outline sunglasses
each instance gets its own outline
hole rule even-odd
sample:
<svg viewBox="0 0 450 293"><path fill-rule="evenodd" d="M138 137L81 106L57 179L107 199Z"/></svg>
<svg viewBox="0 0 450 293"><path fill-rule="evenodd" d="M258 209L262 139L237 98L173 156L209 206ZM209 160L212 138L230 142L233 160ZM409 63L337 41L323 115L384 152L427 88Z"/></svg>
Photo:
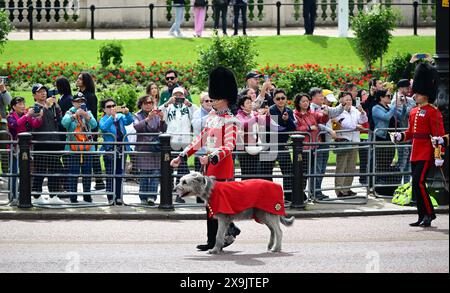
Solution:
<svg viewBox="0 0 450 293"><path fill-rule="evenodd" d="M153 103L153 101L144 101L143 104L148 105L152 105Z"/></svg>
<svg viewBox="0 0 450 293"><path fill-rule="evenodd" d="M115 105L108 105L104 107L106 108L113 108L117 105L113 104Z"/></svg>
<svg viewBox="0 0 450 293"><path fill-rule="evenodd" d="M274 99L278 101L282 100L286 100L286 97L282 96L284 97L277 97Z"/></svg>
<svg viewBox="0 0 450 293"><path fill-rule="evenodd" d="M169 76L171 77L167 77L165 78L167 81L176 79L176 77Z"/></svg>

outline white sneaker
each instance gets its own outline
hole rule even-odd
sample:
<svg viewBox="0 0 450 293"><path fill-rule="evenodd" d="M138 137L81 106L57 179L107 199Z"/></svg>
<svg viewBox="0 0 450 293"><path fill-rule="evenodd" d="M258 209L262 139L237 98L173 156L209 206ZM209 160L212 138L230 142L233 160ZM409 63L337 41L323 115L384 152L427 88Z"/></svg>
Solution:
<svg viewBox="0 0 450 293"><path fill-rule="evenodd" d="M54 205L58 205L65 204L67 203L62 200L57 197L59 196L54 196L53 198L49 198L48 203L49 204Z"/></svg>
<svg viewBox="0 0 450 293"><path fill-rule="evenodd" d="M169 31L169 36L177 37L178 35L173 31Z"/></svg>
<svg viewBox="0 0 450 293"><path fill-rule="evenodd" d="M114 205L114 200L108 200L108 204L110 205Z"/></svg>
<svg viewBox="0 0 450 293"><path fill-rule="evenodd" d="M179 34L178 32L178 38L186 38L186 36L180 32Z"/></svg>
<svg viewBox="0 0 450 293"><path fill-rule="evenodd" d="M41 196L38 198L33 200L33 204L41 205L46 204L48 204L48 200L47 200L42 196Z"/></svg>
<svg viewBox="0 0 450 293"><path fill-rule="evenodd" d="M147 200L143 199L140 200L142 201L140 201L142 205L147 205Z"/></svg>

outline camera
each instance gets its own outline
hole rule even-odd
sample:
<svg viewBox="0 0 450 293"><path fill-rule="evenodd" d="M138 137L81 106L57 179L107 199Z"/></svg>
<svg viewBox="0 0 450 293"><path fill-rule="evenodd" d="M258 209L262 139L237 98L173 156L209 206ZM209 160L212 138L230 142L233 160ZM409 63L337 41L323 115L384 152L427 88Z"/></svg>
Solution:
<svg viewBox="0 0 450 293"><path fill-rule="evenodd" d="M82 111L87 111L87 105L84 103L83 102L80 106L80 109L84 110Z"/></svg>
<svg viewBox="0 0 450 293"><path fill-rule="evenodd" d="M8 77L6 76L0 76L0 83L6 85L8 84Z"/></svg>
<svg viewBox="0 0 450 293"><path fill-rule="evenodd" d="M41 105L35 104L33 108L33 109L35 113L35 114L39 114L41 110L43 107Z"/></svg>
<svg viewBox="0 0 450 293"><path fill-rule="evenodd" d="M418 54L415 56L419 59L423 59L427 58L427 54L426 54L420 53L422 54Z"/></svg>
<svg viewBox="0 0 450 293"><path fill-rule="evenodd" d="M47 95L48 97L52 97L58 95L59 93L57 89L51 89L53 90L48 90Z"/></svg>

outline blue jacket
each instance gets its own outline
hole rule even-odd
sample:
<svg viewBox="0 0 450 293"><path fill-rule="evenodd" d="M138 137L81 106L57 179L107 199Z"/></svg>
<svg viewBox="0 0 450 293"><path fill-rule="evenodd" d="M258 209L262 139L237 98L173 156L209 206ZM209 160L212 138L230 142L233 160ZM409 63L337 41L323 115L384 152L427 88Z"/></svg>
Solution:
<svg viewBox="0 0 450 293"><path fill-rule="evenodd" d="M117 132L114 119L112 116L104 115L99 122L99 128L102 133L110 133L114 135L117 140ZM123 136L125 136L127 132L126 131L125 126L132 124L134 121L133 115L130 111L127 115L121 113L117 113L116 118L119 122L120 131L122 132ZM103 135L104 142L113 142L116 140L110 135ZM100 151L110 150L112 149L112 145L102 145ZM126 145L126 150L131 151L130 145ZM128 138L126 136L124 142L128 142Z"/></svg>
<svg viewBox="0 0 450 293"><path fill-rule="evenodd" d="M389 128L390 121L393 116L396 109L397 109L395 116L396 116L396 119L401 120L404 115L406 115L406 107L390 107L388 110L381 105L377 103L372 109L372 117L374 124L374 129L383 128ZM377 137L383 138L387 138L387 130L379 130L375 132ZM400 128L400 124L396 126Z"/></svg>
<svg viewBox="0 0 450 293"><path fill-rule="evenodd" d="M72 119L72 115L78 110L74 107L73 107L68 111L67 111L61 121L62 126L68 131L66 132L75 132L78 123L77 121ZM88 113L91 119L89 121L86 125L88 129L88 132L90 132L98 126L97 122L94 117L90 110ZM72 135L67 135L67 141L74 141L77 139ZM95 146L91 145L93 146L90 146L89 151L95 151ZM70 149L71 151L70 145L66 145L65 150L69 151Z"/></svg>
<svg viewBox="0 0 450 293"><path fill-rule="evenodd" d="M270 130L271 132L275 131L280 133L285 132L291 132L296 130L296 124L293 112L291 109L285 106L283 114L276 105L272 105L269 109L270 116L271 120ZM286 143L290 136L288 135L278 134L278 143ZM288 120L283 120L282 117L284 112L288 112Z"/></svg>

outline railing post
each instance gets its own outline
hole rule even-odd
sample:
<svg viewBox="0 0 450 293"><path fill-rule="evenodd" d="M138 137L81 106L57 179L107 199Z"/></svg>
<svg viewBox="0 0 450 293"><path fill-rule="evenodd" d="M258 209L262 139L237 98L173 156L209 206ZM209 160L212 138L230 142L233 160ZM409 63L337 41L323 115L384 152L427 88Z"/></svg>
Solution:
<svg viewBox="0 0 450 293"><path fill-rule="evenodd" d="M277 35L280 35L280 29L281 31L280 24L280 12L281 2L279 1L276 2L277 12Z"/></svg>
<svg viewBox="0 0 450 293"><path fill-rule="evenodd" d="M293 144L293 154L292 177L293 175L292 182L292 199L291 208L298 209L303 209L305 206L305 196L303 182L303 156L302 158L303 152L303 142L305 137L302 135L293 135L291 137Z"/></svg>
<svg viewBox="0 0 450 293"><path fill-rule="evenodd" d="M153 15L154 5L152 2L150 5L149 3L150 15L150 38L151 38L155 37L153 35L154 26L153 21Z"/></svg>
<svg viewBox="0 0 450 293"><path fill-rule="evenodd" d="M159 209L170 211L174 210L172 199L173 181L172 171L173 172L171 165L170 167L171 155L171 147L170 142L171 136L167 134L160 134L159 137L161 145L161 172L160 183L161 187L160 202Z"/></svg>
<svg viewBox="0 0 450 293"><path fill-rule="evenodd" d="M31 159L30 152L32 135L29 133L21 133L18 135L19 153L19 187L18 208L32 208L31 199L31 169L30 167L31 163Z"/></svg>
<svg viewBox="0 0 450 293"><path fill-rule="evenodd" d="M414 10L413 15L413 27L414 35L417 36L417 27L418 23L417 25L418 17L418 3L419 2L415 1L413 3Z"/></svg>
<svg viewBox="0 0 450 293"><path fill-rule="evenodd" d="M28 13L29 29L29 40L33 40L33 8L34 10L33 5L29 5L28 9Z"/></svg>
<svg viewBox="0 0 450 293"><path fill-rule="evenodd" d="M90 7L91 15L91 40L94 40L94 30L95 14L95 5L91 5Z"/></svg>

